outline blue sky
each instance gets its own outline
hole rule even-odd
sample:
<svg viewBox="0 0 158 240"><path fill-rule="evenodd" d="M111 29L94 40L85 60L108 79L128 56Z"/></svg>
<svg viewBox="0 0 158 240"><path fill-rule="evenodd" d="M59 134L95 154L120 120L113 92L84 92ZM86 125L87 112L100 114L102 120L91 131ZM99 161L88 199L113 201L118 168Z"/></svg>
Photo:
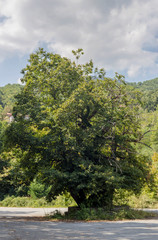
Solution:
<svg viewBox="0 0 158 240"><path fill-rule="evenodd" d="M28 60L29 56L27 57L26 55L22 57L20 57L16 55L14 55L14 56L6 58L3 62L0 63L0 86L3 86L9 83L20 83L20 79L23 75L21 74L21 70L25 67L27 63L27 58Z"/></svg>
<svg viewBox="0 0 158 240"><path fill-rule="evenodd" d="M43 47L49 51L58 53L72 59L71 51L79 48L83 48L85 53L81 61L84 62L93 59L95 66L104 67L108 76L113 77L115 72L125 75L126 81L143 81L158 77L158 1L156 0L76 0L21 0L0 0L0 87L10 83L18 83L22 76L20 73L27 63L30 54L39 47Z"/></svg>

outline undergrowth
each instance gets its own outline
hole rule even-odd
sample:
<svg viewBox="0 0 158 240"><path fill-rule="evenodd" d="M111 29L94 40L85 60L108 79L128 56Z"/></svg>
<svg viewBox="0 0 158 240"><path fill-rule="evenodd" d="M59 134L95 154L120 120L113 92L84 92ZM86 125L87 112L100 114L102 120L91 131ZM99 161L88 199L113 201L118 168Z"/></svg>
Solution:
<svg viewBox="0 0 158 240"><path fill-rule="evenodd" d="M59 195L56 200L52 200L51 202L47 202L45 198L35 199L34 199L30 197L21 197L9 196L4 199L5 200L0 201L0 207L32 207L36 208L45 207L62 207L75 206L76 203L75 202L72 198L68 197L65 195Z"/></svg>
<svg viewBox="0 0 158 240"><path fill-rule="evenodd" d="M52 219L65 220L79 220L83 221L102 220L108 220L113 221L129 219L141 219L150 218L156 216L156 214L133 209L123 208L116 210L107 211L106 209L102 208L92 209L94 208L87 208L83 207L79 209L76 209L67 213L64 215L60 214L60 212L56 211L56 213L52 216L51 217Z"/></svg>
<svg viewBox="0 0 158 240"><path fill-rule="evenodd" d="M113 204L116 205L127 205L131 207L132 208L144 208L157 209L158 207L158 193L157 195L154 191L150 191L146 186L142 191L141 194L137 196L125 190L120 190L115 193Z"/></svg>

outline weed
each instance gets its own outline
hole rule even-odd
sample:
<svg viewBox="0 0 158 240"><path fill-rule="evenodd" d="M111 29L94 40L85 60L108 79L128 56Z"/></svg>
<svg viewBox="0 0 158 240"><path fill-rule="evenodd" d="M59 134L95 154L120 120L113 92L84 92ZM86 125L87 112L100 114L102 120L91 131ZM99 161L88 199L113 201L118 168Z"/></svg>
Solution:
<svg viewBox="0 0 158 240"><path fill-rule="evenodd" d="M127 208L121 208L117 210L111 210L111 211L104 208L86 208L83 206L79 209L74 209L74 211L70 211L68 212L64 215L62 215L58 212L57 212L50 218L62 220L60 219L67 220L83 220L87 221L94 220L109 220L113 221L117 220L134 219L142 219L151 217L155 216L155 214L138 210L135 210Z"/></svg>

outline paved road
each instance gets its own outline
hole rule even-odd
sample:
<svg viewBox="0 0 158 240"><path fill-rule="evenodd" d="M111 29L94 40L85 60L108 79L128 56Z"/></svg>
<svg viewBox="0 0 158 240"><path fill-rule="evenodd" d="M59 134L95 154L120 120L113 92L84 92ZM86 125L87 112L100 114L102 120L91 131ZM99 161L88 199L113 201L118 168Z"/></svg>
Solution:
<svg viewBox="0 0 158 240"><path fill-rule="evenodd" d="M139 221L105 222L93 222L85 223L81 222L71 223L58 222L36 221L16 220L4 219L0 219L0 239L5 240L66 240L64 239L71 240L87 240L85 239L94 240L154 240L158 240L158 220Z"/></svg>
<svg viewBox="0 0 158 240"><path fill-rule="evenodd" d="M52 208L47 209L21 208L0 208L0 240L64 240L84 240L88 239L91 240L154 240L158 240L158 220L149 220L129 221L107 222L62 222L40 221L41 218L32 218L35 217L44 216L45 214L49 214L56 209ZM68 209L64 208L63 211L65 211Z"/></svg>
<svg viewBox="0 0 158 240"><path fill-rule="evenodd" d="M64 213L68 211L68 208L26 208L8 207L0 207L0 218L7 217L7 218L18 217L41 217L46 216L51 214L57 210L61 212L62 213ZM143 209L141 210L148 211L158 213L158 209Z"/></svg>
<svg viewBox="0 0 158 240"><path fill-rule="evenodd" d="M9 217L7 218L14 217L42 217L50 214L57 210L63 213L68 211L68 208L19 208L13 207L15 208L7 207L0 207L0 218L5 217Z"/></svg>

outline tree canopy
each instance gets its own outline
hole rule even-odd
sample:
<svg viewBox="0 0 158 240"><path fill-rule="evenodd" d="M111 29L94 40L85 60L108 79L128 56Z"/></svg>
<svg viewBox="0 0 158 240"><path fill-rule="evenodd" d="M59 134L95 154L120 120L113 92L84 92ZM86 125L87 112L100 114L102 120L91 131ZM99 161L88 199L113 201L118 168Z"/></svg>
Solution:
<svg viewBox="0 0 158 240"><path fill-rule="evenodd" d="M15 121L10 124L6 131L6 147L17 149L24 154L20 162L28 178L36 178L51 187L48 196L50 199L55 197L64 192L69 192L79 206L83 204L94 207L111 205L114 193L116 189L127 189L135 192L139 192L146 181L149 174L149 165L146 159L142 155L137 154L135 145L141 141L143 136L140 129L140 124L138 112L138 93L128 88L124 81L123 77L117 74L114 79L105 77L105 73L104 69L94 69L92 60L84 65L77 64L68 59L57 54L49 53L40 48L38 51L30 55L29 63L22 72L23 76L22 80L25 85L21 92L16 98L16 103L13 110ZM82 53L81 49L75 52L77 60Z"/></svg>

